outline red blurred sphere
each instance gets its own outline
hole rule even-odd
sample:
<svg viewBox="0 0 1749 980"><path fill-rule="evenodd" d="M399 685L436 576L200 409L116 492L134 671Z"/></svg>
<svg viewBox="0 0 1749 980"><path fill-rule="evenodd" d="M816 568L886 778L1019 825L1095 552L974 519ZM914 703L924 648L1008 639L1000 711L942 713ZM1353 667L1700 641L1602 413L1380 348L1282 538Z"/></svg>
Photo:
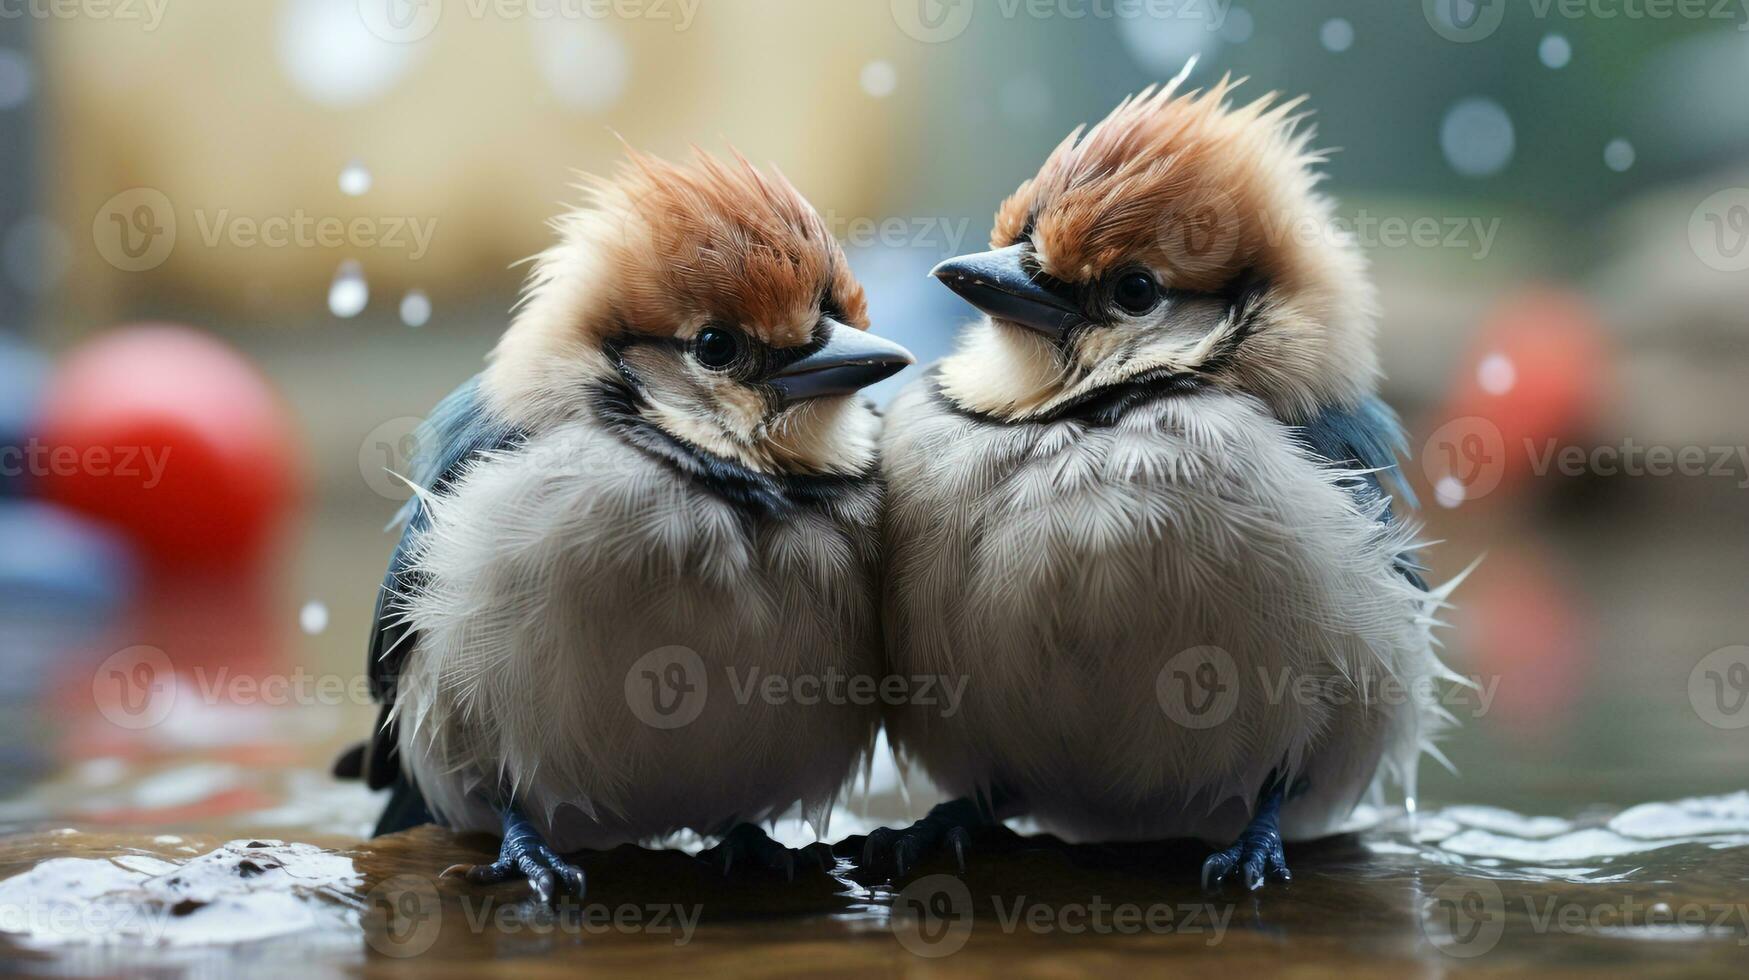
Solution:
<svg viewBox="0 0 1749 980"><path fill-rule="evenodd" d="M295 431L284 407L263 376L240 354L214 338L181 326L148 324L121 328L76 349L50 381L41 417L39 471L44 496L115 527L135 543L148 565L159 569L232 569L259 564L272 547L296 497Z"/></svg>
<svg viewBox="0 0 1749 980"><path fill-rule="evenodd" d="M1479 499L1501 487L1506 497L1521 487L1550 449L1585 439L1607 401L1612 355L1600 316L1583 296L1551 287L1538 287L1511 296L1489 314L1462 366L1462 372L1434 421L1422 461L1429 484L1438 488L1444 479L1456 480L1463 500Z"/></svg>

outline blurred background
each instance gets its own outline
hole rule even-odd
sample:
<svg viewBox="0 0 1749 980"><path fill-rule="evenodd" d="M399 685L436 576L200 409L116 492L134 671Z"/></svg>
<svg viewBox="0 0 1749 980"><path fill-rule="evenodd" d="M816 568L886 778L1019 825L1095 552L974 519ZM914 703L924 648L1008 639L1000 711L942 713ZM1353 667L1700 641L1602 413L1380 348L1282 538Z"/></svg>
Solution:
<svg viewBox="0 0 1749 980"><path fill-rule="evenodd" d="M1486 558L1457 594L1446 646L1453 668L1481 686L1450 701L1463 726L1444 747L1461 776L1425 764L1422 800L1560 813L1742 788L1749 740L1749 548L1749 12L1742 5L1353 0L265 0L20 0L0 12L0 503L0 825L286 825L359 834L372 816L369 795L326 776L330 756L372 723L362 678L365 631L388 554L414 425L440 397L476 370L506 322L526 258L549 241L543 222L576 199L576 172L612 168L620 136L662 156L730 145L781 168L829 219L870 293L875 328L930 361L948 351L966 309L924 275L940 259L983 245L995 207L1068 131L1197 58L1191 84L1249 75L1241 94L1306 93L1344 226L1363 243L1382 289L1385 392L1412 430L1406 474L1419 495L1436 580ZM873 392L888 400L909 372Z"/></svg>

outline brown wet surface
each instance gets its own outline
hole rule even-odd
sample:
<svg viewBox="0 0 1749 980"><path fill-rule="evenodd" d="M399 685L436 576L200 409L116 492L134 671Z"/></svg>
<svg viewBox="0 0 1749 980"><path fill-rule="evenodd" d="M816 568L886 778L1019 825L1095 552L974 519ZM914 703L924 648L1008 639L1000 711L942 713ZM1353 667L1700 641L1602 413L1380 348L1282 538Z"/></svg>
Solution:
<svg viewBox="0 0 1749 980"><path fill-rule="evenodd" d="M305 835L351 862L335 883L300 865L292 876L263 870L296 863L277 840L238 840L229 847L245 858L212 869L236 889L294 894L308 917L303 929L239 942L223 900L155 904L130 884L121 895L182 931L122 936L116 920L74 910L77 889L42 882L35 935L19 935L14 915L4 959L17 971L85 975L127 969L174 977L235 968L419 976L668 973L881 975L962 972L1048 976L1111 971L1403 975L1590 976L1606 970L1653 976L1741 975L1749 963L1749 793L1571 822L1470 807L1426 815L1412 832L1402 817L1377 831L1289 850L1296 880L1261 892L1205 894L1195 881L1203 849L1192 845L1068 848L1049 838L988 834L976 840L965 875L939 863L918 869L894 888L858 885L851 860L840 860L836 875L802 870L793 881L760 870L729 876L682 851L630 847L578 856L591 882L585 901L546 911L515 884L483 889L437 873L447 865L491 860L496 842L429 827L364 843ZM64 830L13 838L0 847L0 874L11 877L50 857L99 859L176 879L228 842L214 835L139 836ZM853 836L838 848L846 858L860 849ZM0 894L10 909L21 906L15 891Z"/></svg>

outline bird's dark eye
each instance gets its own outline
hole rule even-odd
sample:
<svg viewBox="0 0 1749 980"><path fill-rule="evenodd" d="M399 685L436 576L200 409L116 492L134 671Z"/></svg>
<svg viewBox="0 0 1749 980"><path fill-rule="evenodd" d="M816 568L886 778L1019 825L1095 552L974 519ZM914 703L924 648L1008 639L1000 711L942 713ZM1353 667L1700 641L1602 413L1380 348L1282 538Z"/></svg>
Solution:
<svg viewBox="0 0 1749 980"><path fill-rule="evenodd" d="M693 342L694 355L701 364L716 371L733 365L739 355L741 345L736 335L730 330L714 326L705 328L698 333Z"/></svg>
<svg viewBox="0 0 1749 980"><path fill-rule="evenodd" d="M1113 291L1113 300L1126 312L1137 315L1148 312L1156 306L1160 297L1159 287L1152 276L1144 272L1137 271L1124 274L1117 282Z"/></svg>

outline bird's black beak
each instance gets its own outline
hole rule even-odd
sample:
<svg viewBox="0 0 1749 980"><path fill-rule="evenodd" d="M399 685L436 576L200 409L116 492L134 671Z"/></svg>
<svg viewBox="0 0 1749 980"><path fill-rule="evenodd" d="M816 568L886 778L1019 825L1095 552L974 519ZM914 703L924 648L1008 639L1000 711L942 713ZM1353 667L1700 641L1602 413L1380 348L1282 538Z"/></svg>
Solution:
<svg viewBox="0 0 1749 980"><path fill-rule="evenodd" d="M787 403L817 397L850 394L889 377L916 361L910 352L894 342L828 319L826 342L821 348L782 368L769 381Z"/></svg>
<svg viewBox="0 0 1749 980"><path fill-rule="evenodd" d="M986 314L1039 332L1054 339L1060 338L1076 325L1085 322L1082 313L1071 297L1042 285L1022 267L1022 258L1029 245L1023 243L996 250L962 256L942 262L930 274Z"/></svg>

